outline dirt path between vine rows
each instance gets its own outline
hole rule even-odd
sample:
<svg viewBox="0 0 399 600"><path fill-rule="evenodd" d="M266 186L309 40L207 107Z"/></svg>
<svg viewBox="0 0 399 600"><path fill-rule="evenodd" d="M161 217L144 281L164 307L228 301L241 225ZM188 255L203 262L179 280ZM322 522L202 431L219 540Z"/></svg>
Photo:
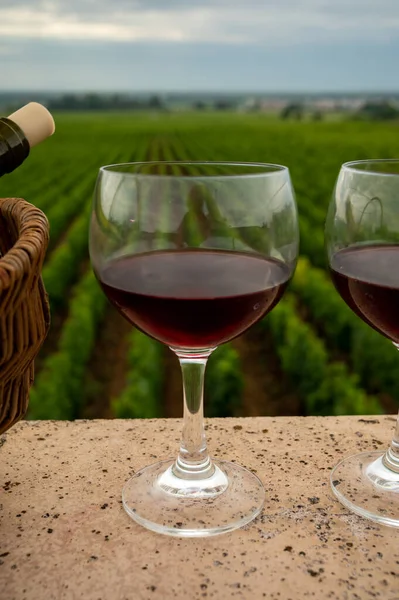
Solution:
<svg viewBox="0 0 399 600"><path fill-rule="evenodd" d="M282 371L274 349L271 335L263 329L254 327L232 342L233 347L238 351L241 361L244 384L242 409L237 412L237 416L287 416L303 414L303 408L298 397Z"/></svg>

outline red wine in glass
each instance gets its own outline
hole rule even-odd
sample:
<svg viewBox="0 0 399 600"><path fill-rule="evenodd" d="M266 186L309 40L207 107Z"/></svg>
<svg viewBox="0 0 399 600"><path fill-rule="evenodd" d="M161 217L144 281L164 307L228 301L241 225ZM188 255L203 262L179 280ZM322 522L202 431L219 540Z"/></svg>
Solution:
<svg viewBox="0 0 399 600"><path fill-rule="evenodd" d="M399 343L399 245L370 245L366 246L357 246L341 250L332 256L330 263L331 276L336 288L346 303L362 320L395 343Z"/></svg>
<svg viewBox="0 0 399 600"><path fill-rule="evenodd" d="M149 335L173 348L197 349L215 347L241 334L270 311L280 299L293 271L284 263L276 259L255 255L217 250L189 249L180 251L160 251L109 260L97 275L108 298L131 323Z"/></svg>

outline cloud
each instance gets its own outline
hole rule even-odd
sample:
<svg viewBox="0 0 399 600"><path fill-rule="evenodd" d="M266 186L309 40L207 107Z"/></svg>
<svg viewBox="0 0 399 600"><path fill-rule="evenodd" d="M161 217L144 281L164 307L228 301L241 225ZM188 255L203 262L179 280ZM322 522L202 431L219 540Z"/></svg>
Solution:
<svg viewBox="0 0 399 600"><path fill-rule="evenodd" d="M346 40L355 41L385 41L399 38L399 0L351 0L292 0L266 1L248 0L244 3L237 0L199 0L189 3L183 0L113 0L14 0L5 7L0 7L0 35L3 40L11 37L40 39L133 42L145 41L156 42L247 44L255 44L279 46L293 43L330 42Z"/></svg>
<svg viewBox="0 0 399 600"><path fill-rule="evenodd" d="M0 79L8 89L69 89L224 90L287 90L398 89L397 68L399 57L399 0L261 0L114 0L0 0Z"/></svg>

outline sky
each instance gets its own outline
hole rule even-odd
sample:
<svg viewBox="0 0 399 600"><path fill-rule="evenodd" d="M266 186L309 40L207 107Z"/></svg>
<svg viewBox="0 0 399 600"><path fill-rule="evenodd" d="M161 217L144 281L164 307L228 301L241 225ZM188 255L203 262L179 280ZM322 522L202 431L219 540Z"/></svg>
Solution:
<svg viewBox="0 0 399 600"><path fill-rule="evenodd" d="M195 91L248 92L399 91L399 0L75 0L0 0L0 92L9 90L102 91Z"/></svg>

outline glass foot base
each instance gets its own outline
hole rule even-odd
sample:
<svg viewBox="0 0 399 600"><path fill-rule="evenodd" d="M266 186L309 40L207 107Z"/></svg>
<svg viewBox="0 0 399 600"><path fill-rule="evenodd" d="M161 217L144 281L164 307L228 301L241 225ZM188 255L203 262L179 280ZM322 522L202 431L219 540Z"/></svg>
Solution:
<svg viewBox="0 0 399 600"><path fill-rule="evenodd" d="M341 503L357 514L381 524L393 527L399 527L399 474L387 469L382 462L383 455L378 452L368 452L351 456L345 459L336 466L331 473L331 484L332 490Z"/></svg>
<svg viewBox="0 0 399 600"><path fill-rule="evenodd" d="M190 481L189 485L182 479L178 490L170 485L170 473L175 461L169 460L148 466L137 473L125 484L122 494L123 506L130 517L145 527L156 532L179 537L203 537L225 533L241 527L253 520L261 512L265 499L265 489L257 476L241 466L225 461L215 461L216 472L204 486L204 481Z"/></svg>

